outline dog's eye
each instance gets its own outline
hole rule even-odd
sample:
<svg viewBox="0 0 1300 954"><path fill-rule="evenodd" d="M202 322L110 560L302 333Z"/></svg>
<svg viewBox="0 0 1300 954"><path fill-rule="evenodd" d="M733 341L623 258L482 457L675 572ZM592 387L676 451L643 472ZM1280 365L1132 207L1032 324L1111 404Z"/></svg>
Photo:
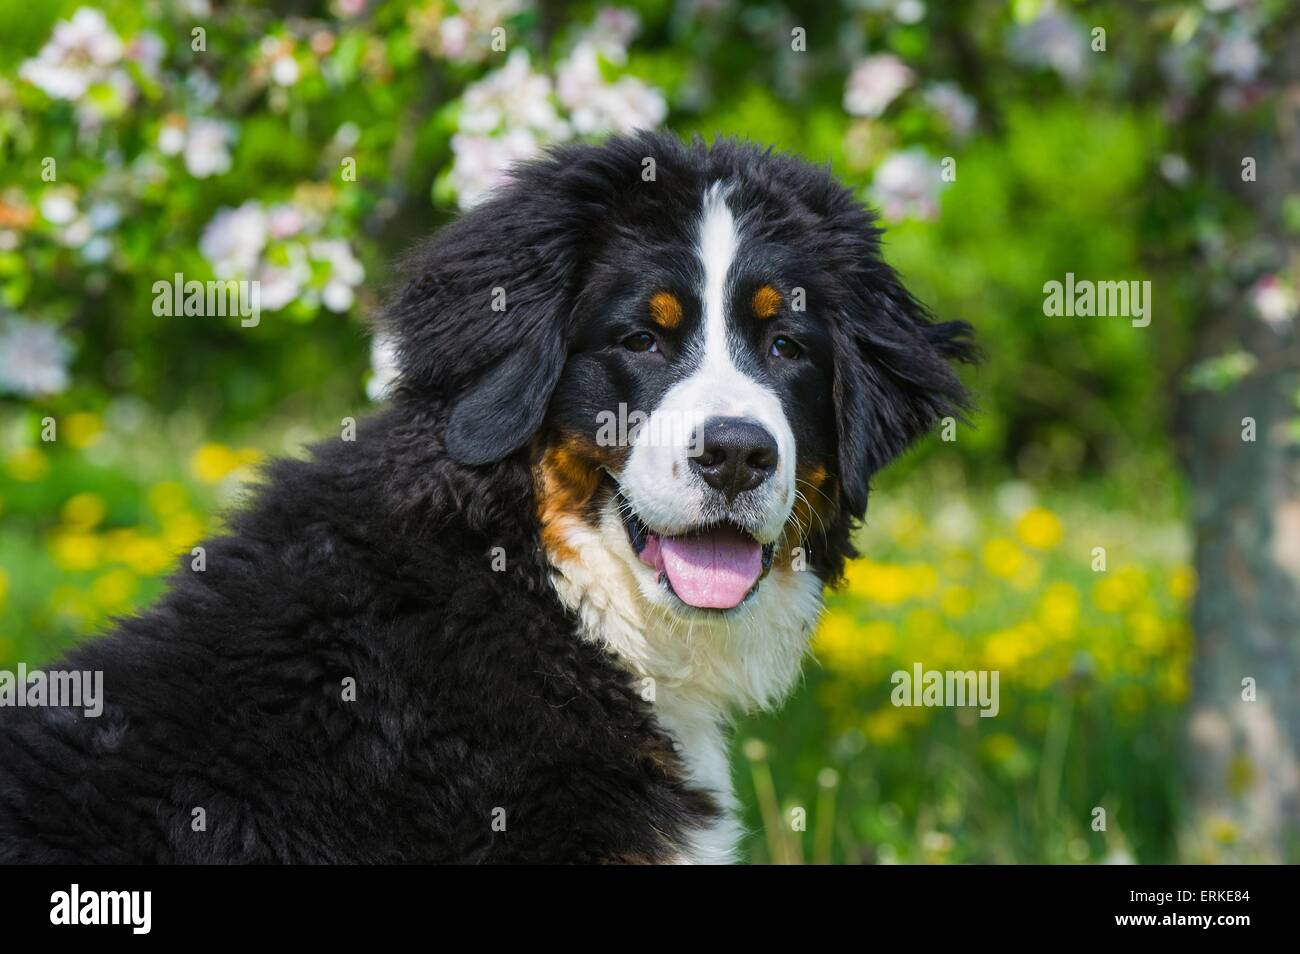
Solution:
<svg viewBox="0 0 1300 954"><path fill-rule="evenodd" d="M638 332L629 336L623 340L624 346L629 350L635 352L658 352L658 347L657 340L653 334L646 332Z"/></svg>
<svg viewBox="0 0 1300 954"><path fill-rule="evenodd" d="M773 340L770 351L771 356L793 360L802 356L802 350L798 344L791 339L783 336L778 336Z"/></svg>

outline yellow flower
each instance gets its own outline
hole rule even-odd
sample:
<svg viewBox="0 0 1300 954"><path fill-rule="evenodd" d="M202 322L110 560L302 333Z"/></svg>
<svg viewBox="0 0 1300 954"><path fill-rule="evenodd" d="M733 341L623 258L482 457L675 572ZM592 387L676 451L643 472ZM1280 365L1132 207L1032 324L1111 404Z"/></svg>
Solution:
<svg viewBox="0 0 1300 954"><path fill-rule="evenodd" d="M1022 623L987 636L984 647L984 658L988 669L1012 670L1034 655L1040 647L1042 632L1031 623Z"/></svg>
<svg viewBox="0 0 1300 954"><path fill-rule="evenodd" d="M859 632L859 636L863 650L868 656L881 657L886 655L892 650L895 640L895 626L888 620L877 620L862 625Z"/></svg>
<svg viewBox="0 0 1300 954"><path fill-rule="evenodd" d="M118 568L107 572L96 579L91 588L92 599L107 612L119 612L127 608L136 591L137 579L128 569Z"/></svg>
<svg viewBox="0 0 1300 954"><path fill-rule="evenodd" d="M1039 586L1041 581L1043 568L1042 562L1026 554L1023 565L1018 573L1008 581L1012 587L1022 592L1030 592L1036 590Z"/></svg>
<svg viewBox="0 0 1300 954"><path fill-rule="evenodd" d="M1169 591L1174 600L1180 603L1185 603L1195 592L1197 585L1197 579L1195 569L1186 565L1177 567L1173 572L1168 583Z"/></svg>
<svg viewBox="0 0 1300 954"><path fill-rule="evenodd" d="M996 537L987 541L982 548L981 557L984 566L996 576L1006 579L1016 578L1025 567L1027 560L1022 550L1010 539L1003 537Z"/></svg>
<svg viewBox="0 0 1300 954"><path fill-rule="evenodd" d="M4 569L0 566L0 607L2 607L8 594L9 586L9 577Z"/></svg>
<svg viewBox="0 0 1300 954"><path fill-rule="evenodd" d="M1141 607L1129 613L1126 619L1133 644L1141 651L1152 656L1162 655L1167 648L1168 642L1166 630L1151 601L1147 599Z"/></svg>
<svg viewBox="0 0 1300 954"><path fill-rule="evenodd" d="M1120 612L1136 604L1146 592L1147 586L1146 574L1140 569L1132 566L1123 566L1104 576L1093 588L1093 600L1102 611L1115 613Z"/></svg>
<svg viewBox="0 0 1300 954"><path fill-rule="evenodd" d="M58 533L50 540L55 562L64 571L83 571L95 568L100 562L102 548L100 539L92 534L73 530Z"/></svg>
<svg viewBox="0 0 1300 954"><path fill-rule="evenodd" d="M139 538L138 528L113 528L105 532L102 536L102 541L107 553L115 555L125 551Z"/></svg>
<svg viewBox="0 0 1300 954"><path fill-rule="evenodd" d="M1063 527L1058 517L1048 509L1041 507L1031 507L1017 520L1016 531L1021 542L1030 547L1041 550L1050 550L1059 545L1063 538Z"/></svg>
<svg viewBox="0 0 1300 954"><path fill-rule="evenodd" d="M27 482L34 482L44 477L51 467L46 455L39 449L32 447L22 447L11 451L7 458L7 467L10 474L16 480Z"/></svg>
<svg viewBox="0 0 1300 954"><path fill-rule="evenodd" d="M881 605L892 606L900 604L911 596L911 578L906 568L898 564L879 563L868 560L858 560L850 563L846 571L846 580L851 591Z"/></svg>
<svg viewBox="0 0 1300 954"><path fill-rule="evenodd" d="M1186 667L1177 661L1164 667L1160 672L1157 679L1158 690L1166 701L1176 704L1183 702L1187 697L1189 689Z"/></svg>
<svg viewBox="0 0 1300 954"><path fill-rule="evenodd" d="M1216 842L1227 845L1235 843L1240 836L1240 829L1236 823L1220 815L1206 824L1207 835Z"/></svg>
<svg viewBox="0 0 1300 954"><path fill-rule="evenodd" d="M969 642L952 631L945 630L934 635L926 651L927 658L932 666L938 668L964 668L971 657L973 651Z"/></svg>
<svg viewBox="0 0 1300 954"><path fill-rule="evenodd" d="M921 599L927 599L933 596L938 586L938 574L935 568L925 563L913 563L908 568L911 597Z"/></svg>
<svg viewBox="0 0 1300 954"><path fill-rule="evenodd" d="M872 660L886 653L893 643L893 625L887 621L875 621L861 625L846 613L833 611L824 618L815 638L814 651L828 668L844 675L861 676L870 672Z"/></svg>
<svg viewBox="0 0 1300 954"><path fill-rule="evenodd" d="M92 529L104 519L106 512L106 506L102 498L94 493L84 492L73 496L66 501L62 509L62 518L65 524L74 529L85 531Z"/></svg>
<svg viewBox="0 0 1300 954"><path fill-rule="evenodd" d="M242 462L239 455L225 445L216 443L208 443L201 446L193 455L191 461L191 469L197 478L207 483L219 483L240 467Z"/></svg>
<svg viewBox="0 0 1300 954"><path fill-rule="evenodd" d="M1056 582L1049 585L1040 598L1036 614L1038 622L1049 632L1060 638L1067 638L1073 634L1077 627L1080 614L1081 598L1079 592L1073 585L1063 582Z"/></svg>
<svg viewBox="0 0 1300 954"><path fill-rule="evenodd" d="M68 416L64 424L63 432L71 446L78 449L86 448L98 442L103 429L103 422L99 415L92 412L77 412Z"/></svg>
<svg viewBox="0 0 1300 954"><path fill-rule="evenodd" d="M943 621L938 612L928 607L921 607L909 611L904 618L904 630L910 643L933 640L943 629Z"/></svg>
<svg viewBox="0 0 1300 954"><path fill-rule="evenodd" d="M897 738L903 726L903 721L899 708L891 707L876 711L865 719L863 725L863 732L870 741L877 744L887 744Z"/></svg>
<svg viewBox="0 0 1300 954"><path fill-rule="evenodd" d="M202 521L193 514L186 512L169 515L163 522L162 538L168 546L178 551L190 549L202 536L204 527Z"/></svg>
<svg viewBox="0 0 1300 954"><path fill-rule="evenodd" d="M966 586L952 586L945 589L940 603L943 614L957 619L969 613L973 605L973 592Z"/></svg>
<svg viewBox="0 0 1300 954"><path fill-rule="evenodd" d="M174 560L174 550L159 538L135 536L119 552L121 561L137 573L148 576L155 575L171 567Z"/></svg>
<svg viewBox="0 0 1300 954"><path fill-rule="evenodd" d="M174 481L164 481L151 486L148 492L148 501L151 508L156 514L162 517L184 510L187 504L187 493L185 488L181 483Z"/></svg>

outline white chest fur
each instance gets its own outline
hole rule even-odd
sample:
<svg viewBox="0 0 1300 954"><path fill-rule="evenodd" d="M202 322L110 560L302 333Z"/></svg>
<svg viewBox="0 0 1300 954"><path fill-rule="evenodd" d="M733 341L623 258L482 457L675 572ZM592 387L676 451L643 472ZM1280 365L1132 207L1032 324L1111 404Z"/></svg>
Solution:
<svg viewBox="0 0 1300 954"><path fill-rule="evenodd" d="M570 555L556 561L555 586L562 601L580 617L583 635L606 647L641 680L662 726L676 742L691 784L714 795L725 815L717 824L698 832L682 850L682 863L732 863L742 831L735 814L737 805L730 772L729 748L730 720L738 712L777 705L793 686L821 608L822 581L811 571L791 571L777 565L747 602L725 617L684 619L652 603L641 590L650 583L629 549L618 514L610 509L596 528L574 520L563 533Z"/></svg>

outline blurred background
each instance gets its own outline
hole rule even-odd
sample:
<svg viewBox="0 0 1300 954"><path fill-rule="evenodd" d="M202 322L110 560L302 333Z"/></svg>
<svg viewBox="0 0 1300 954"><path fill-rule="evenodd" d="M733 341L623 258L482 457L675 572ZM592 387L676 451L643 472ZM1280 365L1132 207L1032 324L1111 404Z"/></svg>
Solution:
<svg viewBox="0 0 1300 954"><path fill-rule="evenodd" d="M758 863L1300 861L1300 364L1295 323L1300 194L1300 28L1295 4L1278 0L1077 3L1058 0L631 1L618 4L429 0L290 2L0 0L0 668L38 665L154 597L179 556L212 530L267 456L290 454L380 401L392 367L368 328L398 253L481 197L518 161L553 143L660 125L685 136L739 135L825 164L883 214L887 257L938 316L973 322L990 360L967 376L981 409L946 441L936 434L878 478L858 560L830 605L802 683L785 709L740 724L735 768ZM1000 672L1000 712L893 706L890 674L923 667ZM174 276L260 280L262 319L157 316L154 285ZM1044 284L1067 276L1097 281L1151 281L1151 321L1045 315Z"/></svg>

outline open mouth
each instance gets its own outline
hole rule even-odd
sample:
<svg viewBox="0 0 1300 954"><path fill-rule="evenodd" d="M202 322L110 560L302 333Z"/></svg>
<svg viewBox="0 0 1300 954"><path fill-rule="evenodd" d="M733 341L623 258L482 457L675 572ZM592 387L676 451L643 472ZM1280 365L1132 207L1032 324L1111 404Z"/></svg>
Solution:
<svg viewBox="0 0 1300 954"><path fill-rule="evenodd" d="M660 534L647 527L627 504L626 499L620 499L620 509L632 548L641 561L658 572L660 581L685 604L700 609L727 610L738 606L754 591L771 566L775 544L762 544L746 531L727 523L696 528L686 534L670 536Z"/></svg>

